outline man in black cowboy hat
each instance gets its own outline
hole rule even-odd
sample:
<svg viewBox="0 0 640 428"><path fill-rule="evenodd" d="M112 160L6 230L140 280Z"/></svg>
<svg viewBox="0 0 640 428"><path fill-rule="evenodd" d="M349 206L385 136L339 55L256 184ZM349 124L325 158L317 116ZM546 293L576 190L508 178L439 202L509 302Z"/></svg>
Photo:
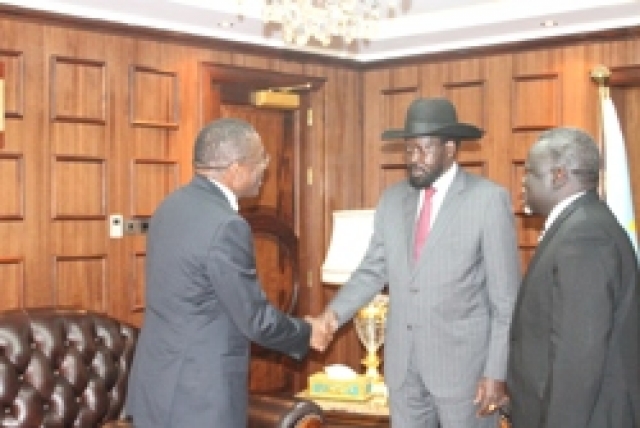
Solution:
<svg viewBox="0 0 640 428"><path fill-rule="evenodd" d="M344 324L388 284L390 298L385 345L385 377L388 388L392 427L397 428L496 428L496 410L505 398L505 375L507 363L509 325L520 279L520 273L514 221L509 194L505 189L486 179L463 171L454 160L461 140L479 139L483 132L475 126L458 122L454 106L445 98L416 99L409 107L403 129L384 131L383 140L400 138L405 140L409 178L392 186L383 193L376 209L373 234L367 251L359 267L330 303L321 317L334 328Z"/></svg>

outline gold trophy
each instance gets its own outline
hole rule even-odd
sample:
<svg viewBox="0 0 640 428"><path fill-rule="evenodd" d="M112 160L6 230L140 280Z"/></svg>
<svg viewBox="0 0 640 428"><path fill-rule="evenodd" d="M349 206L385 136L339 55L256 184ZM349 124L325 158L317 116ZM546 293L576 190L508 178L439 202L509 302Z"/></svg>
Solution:
<svg viewBox="0 0 640 428"><path fill-rule="evenodd" d="M386 387L383 379L378 369L381 360L377 355L378 350L384 342L385 335L386 317L388 306L388 295L379 294L367 305L359 310L354 320L355 328L359 339L368 353L361 363L366 367L365 375L372 380L372 393L375 395L381 395L386 396Z"/></svg>

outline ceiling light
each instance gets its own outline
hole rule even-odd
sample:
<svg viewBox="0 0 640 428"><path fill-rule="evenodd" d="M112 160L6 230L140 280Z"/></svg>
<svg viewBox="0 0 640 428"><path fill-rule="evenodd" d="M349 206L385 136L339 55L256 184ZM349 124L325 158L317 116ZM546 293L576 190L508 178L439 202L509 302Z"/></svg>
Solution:
<svg viewBox="0 0 640 428"><path fill-rule="evenodd" d="M292 44L305 45L312 39L316 39L324 46L328 46L331 42L333 37L339 37L348 45L359 39L369 40L375 35L379 20L396 12L400 0L266 0L262 10L262 20L266 23L275 23L281 26L285 41ZM240 5L244 0L237 0Z"/></svg>
<svg viewBox="0 0 640 428"><path fill-rule="evenodd" d="M558 24L558 22L553 20L546 20L540 23L542 24L539 24L543 27L548 27L546 28L557 26Z"/></svg>

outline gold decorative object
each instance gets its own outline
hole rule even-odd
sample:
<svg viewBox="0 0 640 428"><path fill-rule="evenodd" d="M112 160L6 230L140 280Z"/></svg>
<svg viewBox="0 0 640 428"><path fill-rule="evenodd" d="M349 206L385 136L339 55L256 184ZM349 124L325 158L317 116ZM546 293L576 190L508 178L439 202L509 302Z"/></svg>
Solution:
<svg viewBox="0 0 640 428"><path fill-rule="evenodd" d="M603 65L597 65L591 70L590 75L593 81L597 83L599 91L601 98L610 98L608 83L611 74L610 69Z"/></svg>
<svg viewBox="0 0 640 428"><path fill-rule="evenodd" d="M366 357L362 360L362 364L366 367L365 375L373 381L373 393L384 393L386 390L383 379L378 369L381 361L377 354L378 350L384 342L385 337L386 319L388 307L388 296L379 294L367 305L358 311L354 319L354 322L357 334L367 353Z"/></svg>

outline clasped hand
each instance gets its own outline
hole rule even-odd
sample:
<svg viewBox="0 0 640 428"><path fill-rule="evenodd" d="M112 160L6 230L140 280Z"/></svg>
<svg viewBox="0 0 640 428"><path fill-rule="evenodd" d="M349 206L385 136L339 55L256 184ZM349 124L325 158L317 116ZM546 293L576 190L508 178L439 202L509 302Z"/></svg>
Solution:
<svg viewBox="0 0 640 428"><path fill-rule="evenodd" d="M320 315L315 317L309 316L304 317L306 321L311 324L311 335L310 344L313 349L322 352L326 349L332 340L335 333L338 328L338 321L334 312L328 309Z"/></svg>

